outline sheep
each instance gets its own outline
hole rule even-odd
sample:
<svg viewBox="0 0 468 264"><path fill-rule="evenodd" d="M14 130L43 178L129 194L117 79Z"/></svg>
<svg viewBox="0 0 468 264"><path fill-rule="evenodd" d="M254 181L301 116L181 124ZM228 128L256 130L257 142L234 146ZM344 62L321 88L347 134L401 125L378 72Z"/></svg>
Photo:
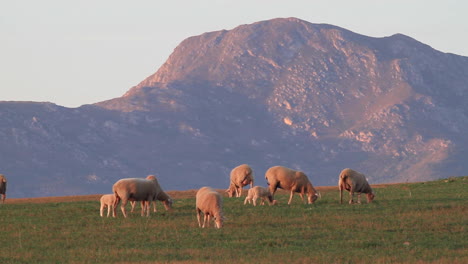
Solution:
<svg viewBox="0 0 468 264"><path fill-rule="evenodd" d="M244 206L248 201L249 205L253 200L253 205L256 206L256 200L261 197L261 204L262 206L267 199L269 203L268 204L273 205L277 204L277 201L273 199L271 194L268 188L263 187L259 186L255 186L255 187L249 189L246 199L244 201Z"/></svg>
<svg viewBox="0 0 468 264"><path fill-rule="evenodd" d="M107 217L109 217L111 210L113 213L113 217L115 217L113 207L114 209L114 205L116 198L114 194L104 194L106 195L102 195L100 199L100 216L103 217L104 210L107 206L108 209L107 213Z"/></svg>
<svg viewBox="0 0 468 264"><path fill-rule="evenodd" d="M243 164L238 166L231 170L230 177L230 185L228 189L225 191L228 193L229 197L233 197L235 192L236 196L237 197L241 197L242 193L242 187L248 185L249 183L251 188L252 188L254 183L254 179L253 172L250 166L246 164Z"/></svg>
<svg viewBox="0 0 468 264"><path fill-rule="evenodd" d="M170 210L172 207L172 200L170 196L161 189L161 193L160 191L156 198L156 199L162 202L162 203L166 210ZM136 201L130 201L131 205L131 212L134 212L135 204L136 206ZM156 201L156 200L153 200L153 212L157 212ZM142 209L145 205L145 201L141 201L141 203ZM149 209L150 209L151 205L149 203L148 208Z"/></svg>
<svg viewBox="0 0 468 264"><path fill-rule="evenodd" d="M340 192L340 204L342 204L343 200L342 194L344 189L348 191L350 196L349 204L353 204L354 202L353 200L354 192L358 192L358 203L361 204L361 193L366 193L368 203L372 202L375 196L372 189L368 183L364 174L358 172L348 168L342 170L339 176L339 182L338 184Z"/></svg>
<svg viewBox="0 0 468 264"><path fill-rule="evenodd" d="M6 177L2 174L0 174L0 193L2 197L1 200L2 198L2 202L3 204L5 203L6 195L7 182Z"/></svg>
<svg viewBox="0 0 468 264"><path fill-rule="evenodd" d="M114 216L115 214L116 208L120 201L122 201L121 210L124 216L127 217L125 207L128 201L147 201L143 204L141 213L143 217L145 210L148 217L150 213L149 207L151 201L158 199L162 199L165 205L166 209L170 209L172 206L172 199L166 194L162 190L155 176L154 175L150 175L145 178L147 179L137 178L128 178L122 179L116 182L113 186L113 191L116 197L116 200L114 204Z"/></svg>
<svg viewBox="0 0 468 264"><path fill-rule="evenodd" d="M215 227L219 229L223 227L224 218L222 209L223 205L223 201L221 196L218 192L213 189L209 187L202 187L197 191L196 196L196 208L198 224L201 228L209 227L210 217L213 217L215 223ZM201 214L204 214L203 225L201 222Z"/></svg>
<svg viewBox="0 0 468 264"><path fill-rule="evenodd" d="M315 202L318 196L317 192L311 183L308 178L304 173L300 171L296 171L282 166L275 166L268 169L265 174L265 177L268 183L270 191L273 197L278 187L290 191L290 197L287 205L291 204L293 196L295 192L299 193L302 200L304 203L304 194L307 194L308 198L308 203L311 204Z"/></svg>

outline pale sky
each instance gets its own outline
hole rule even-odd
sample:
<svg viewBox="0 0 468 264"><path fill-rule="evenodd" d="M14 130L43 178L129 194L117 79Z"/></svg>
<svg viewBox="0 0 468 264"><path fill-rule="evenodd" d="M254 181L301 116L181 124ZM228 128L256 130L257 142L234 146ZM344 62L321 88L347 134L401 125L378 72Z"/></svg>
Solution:
<svg viewBox="0 0 468 264"><path fill-rule="evenodd" d="M400 33L407 35L440 51L468 56L468 1L458 0L326 0L322 1L304 0L246 0L228 1L212 0L170 1L86 0L71 1L57 0L0 0L0 101L28 101L49 102L68 107L76 107L122 96L127 90L155 72L162 65L179 43L186 38L208 32L234 28L239 25L281 17L294 17L313 23L325 23L335 25L370 37L382 37Z"/></svg>

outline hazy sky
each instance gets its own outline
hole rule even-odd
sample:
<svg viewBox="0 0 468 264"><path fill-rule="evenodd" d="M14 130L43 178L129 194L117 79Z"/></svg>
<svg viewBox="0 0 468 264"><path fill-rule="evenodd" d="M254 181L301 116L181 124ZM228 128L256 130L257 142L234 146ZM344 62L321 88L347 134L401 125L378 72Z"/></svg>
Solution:
<svg viewBox="0 0 468 264"><path fill-rule="evenodd" d="M332 24L367 36L380 37L402 33L442 51L468 56L468 1L456 0L343 0L305 1L249 0L225 1L215 0L168 1L88 0L69 1L57 0L0 0L0 101L46 101L69 107L76 107L118 97L158 69L183 39L207 32L233 28L239 25L280 17L296 17L312 23L323 23Z"/></svg>

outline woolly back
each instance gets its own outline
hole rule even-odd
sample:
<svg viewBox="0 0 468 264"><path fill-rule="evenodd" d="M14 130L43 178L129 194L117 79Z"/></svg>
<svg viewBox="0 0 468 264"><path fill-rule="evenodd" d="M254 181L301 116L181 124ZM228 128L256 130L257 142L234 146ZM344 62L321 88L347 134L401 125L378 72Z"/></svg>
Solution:
<svg viewBox="0 0 468 264"><path fill-rule="evenodd" d="M211 209L217 208L221 209L222 207L222 198L220 194L216 191L210 187L203 187L197 192L196 197L196 206L201 209L204 208L213 208Z"/></svg>
<svg viewBox="0 0 468 264"><path fill-rule="evenodd" d="M153 180L157 182L157 179L155 175L149 175L145 178L148 180Z"/></svg>
<svg viewBox="0 0 468 264"><path fill-rule="evenodd" d="M231 170L230 175L230 180L231 184L233 184L237 186L245 186L250 183L253 182L253 171L250 166L246 164L243 164L238 166Z"/></svg>
<svg viewBox="0 0 468 264"><path fill-rule="evenodd" d="M146 192L149 189L154 189L158 183L156 179L152 180L150 180L142 178L125 178L119 180L114 184L112 189L114 194L115 194L120 198L124 198L121 196L125 196L128 198L137 193L142 191L142 190Z"/></svg>
<svg viewBox="0 0 468 264"><path fill-rule="evenodd" d="M346 190L350 191L349 190L351 186L349 185L354 185L354 191L364 193L373 193L372 189L367 181L366 176L363 174L354 170L347 168L341 171L339 178L339 185L344 184Z"/></svg>

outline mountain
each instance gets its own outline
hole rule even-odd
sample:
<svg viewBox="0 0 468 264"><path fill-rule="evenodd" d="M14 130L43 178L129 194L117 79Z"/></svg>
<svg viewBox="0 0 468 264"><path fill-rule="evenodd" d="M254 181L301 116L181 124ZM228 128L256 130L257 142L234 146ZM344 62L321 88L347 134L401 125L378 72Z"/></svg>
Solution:
<svg viewBox="0 0 468 264"><path fill-rule="evenodd" d="M111 186L116 180L126 177L144 177L149 174L156 174L165 190L178 190L196 188L206 185L224 189L229 183L229 171L238 164L247 163L253 167L257 185L265 186L264 173L270 166L281 165L305 171L315 185L336 185L339 172L346 166L364 172L372 183L419 181L466 174L468 166L464 161L468 146L468 140L464 133L468 127L468 58L440 52L407 36L399 34L382 38L367 37L332 25L314 24L294 18L279 18L188 38L178 45L161 68L119 98L71 109L48 103L24 102L0 102L0 146L5 150L0 159L0 171L8 177L11 195L22 197L102 193L111 192Z"/></svg>

